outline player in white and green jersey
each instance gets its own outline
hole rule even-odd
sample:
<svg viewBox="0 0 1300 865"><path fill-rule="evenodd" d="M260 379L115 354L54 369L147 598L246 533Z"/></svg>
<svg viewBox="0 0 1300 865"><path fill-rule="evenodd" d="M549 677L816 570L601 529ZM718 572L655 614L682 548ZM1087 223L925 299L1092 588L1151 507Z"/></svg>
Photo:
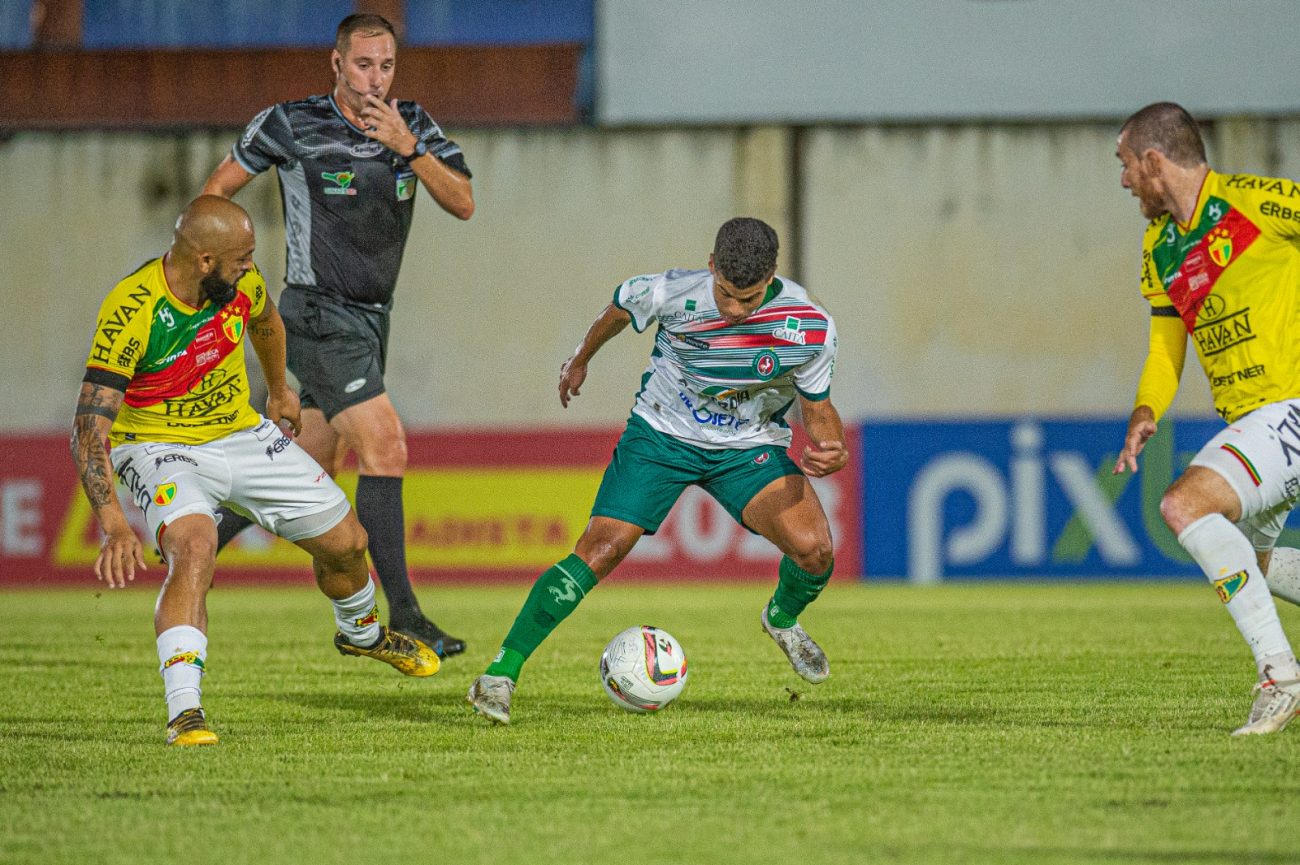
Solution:
<svg viewBox="0 0 1300 865"><path fill-rule="evenodd" d="M674 270L624 281L563 368L558 390L564 407L580 392L591 356L630 323L639 332L657 323L656 343L629 420L597 494L590 521L572 554L539 576L491 666L472 684L467 698L476 710L496 723L508 723L513 692L525 660L593 587L623 560L643 534L654 534L685 487L694 483L709 492L746 528L768 539L783 552L777 588L761 614L761 623L805 681L820 683L830 674L826 656L798 622L798 616L820 594L834 570L830 524L808 479L838 472L847 462L842 423L829 397L837 337L832 318L802 287L775 274L778 239L772 228L756 218L735 218L720 227L707 270ZM792 438L785 416L797 402L812 444L804 449L799 467L785 454Z"/></svg>
<svg viewBox="0 0 1300 865"><path fill-rule="evenodd" d="M628 315L636 332L658 323L654 347L643 388L638 394L632 413L658 431L706 449L737 448L791 444L791 433L783 418L799 396L818 402L828 397L836 347L833 319L796 283L773 275L758 309L740 321L728 321L713 300L714 276L710 270L671 270L661 274L634 277L617 287L612 306Z"/></svg>

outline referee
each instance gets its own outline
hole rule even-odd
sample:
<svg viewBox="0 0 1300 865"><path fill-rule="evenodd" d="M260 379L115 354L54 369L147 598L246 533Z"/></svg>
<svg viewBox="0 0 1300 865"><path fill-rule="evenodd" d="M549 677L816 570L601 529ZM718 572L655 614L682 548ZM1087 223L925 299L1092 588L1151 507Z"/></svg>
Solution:
<svg viewBox="0 0 1300 865"><path fill-rule="evenodd" d="M331 93L272 105L253 118L232 150L207 179L203 192L231 198L258 173L277 168L286 222L286 285L279 302L287 331L287 363L301 384L302 434L297 441L333 475L346 449L355 452L360 467L355 510L369 537L368 549L388 602L391 628L423 640L443 657L464 652L465 642L444 632L422 613L407 576L402 481L407 463L406 433L383 384L393 295L413 216L417 184L423 186L443 210L464 221L475 212L470 172L461 152L419 104L409 101L385 101L396 71L396 38L391 23L376 14L353 14L341 20L330 59L336 83ZM221 547L251 523L243 516L222 508L218 539Z"/></svg>

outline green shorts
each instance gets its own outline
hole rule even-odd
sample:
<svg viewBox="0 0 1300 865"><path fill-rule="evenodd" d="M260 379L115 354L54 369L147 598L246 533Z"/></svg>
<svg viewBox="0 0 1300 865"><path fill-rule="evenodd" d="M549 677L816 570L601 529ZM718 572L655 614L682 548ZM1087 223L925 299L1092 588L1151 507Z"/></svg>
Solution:
<svg viewBox="0 0 1300 865"><path fill-rule="evenodd" d="M785 476L802 474L780 445L766 445L741 449L708 449L689 444L654 429L634 413L619 441L595 499L591 515L618 519L644 528L647 534L654 534L686 487L692 484L700 486L722 505L733 518L743 526L743 509L760 491L773 481Z"/></svg>

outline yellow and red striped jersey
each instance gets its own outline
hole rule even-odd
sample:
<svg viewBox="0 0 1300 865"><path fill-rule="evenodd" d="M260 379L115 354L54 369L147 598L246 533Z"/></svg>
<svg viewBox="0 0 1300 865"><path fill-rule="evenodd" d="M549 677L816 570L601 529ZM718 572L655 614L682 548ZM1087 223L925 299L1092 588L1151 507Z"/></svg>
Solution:
<svg viewBox="0 0 1300 865"><path fill-rule="evenodd" d="M1144 236L1141 289L1156 314L1178 315L1191 337L1208 378L1217 411L1228 423L1264 404L1300 396L1300 248L1300 185L1290 180L1242 174L1227 175L1209 171L1189 223L1183 226L1166 213L1150 223Z"/></svg>
<svg viewBox="0 0 1300 865"><path fill-rule="evenodd" d="M149 441L201 444L258 424L260 417L250 404L244 353L244 336L247 322L261 314L266 302L266 285L256 267L239 281L234 299L220 308L207 301L197 310L178 299L168 287L161 257L150 261L116 285L100 307L92 348L87 363L87 380L119 387L125 391L124 403L111 431L110 442Z"/></svg>

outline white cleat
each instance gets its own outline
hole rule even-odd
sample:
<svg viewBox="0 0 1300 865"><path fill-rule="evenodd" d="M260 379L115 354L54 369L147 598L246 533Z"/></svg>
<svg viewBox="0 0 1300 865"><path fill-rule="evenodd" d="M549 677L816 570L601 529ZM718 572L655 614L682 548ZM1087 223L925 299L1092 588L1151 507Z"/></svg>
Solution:
<svg viewBox="0 0 1300 865"><path fill-rule="evenodd" d="M764 631L773 639L786 655L796 673L808 682L816 684L825 681L830 673L828 659L824 652L798 623L790 628L776 628L769 623L766 604L761 612L761 623Z"/></svg>
<svg viewBox="0 0 1300 865"><path fill-rule="evenodd" d="M1281 731L1300 711L1300 680L1274 680L1270 678L1255 685L1253 691L1255 695L1247 723L1233 732L1232 736L1267 734Z"/></svg>
<svg viewBox="0 0 1300 865"><path fill-rule="evenodd" d="M496 724L508 725L510 721L510 702L517 683L505 676L496 676L484 674L477 678L471 685L467 694L467 700L476 712L483 715Z"/></svg>

